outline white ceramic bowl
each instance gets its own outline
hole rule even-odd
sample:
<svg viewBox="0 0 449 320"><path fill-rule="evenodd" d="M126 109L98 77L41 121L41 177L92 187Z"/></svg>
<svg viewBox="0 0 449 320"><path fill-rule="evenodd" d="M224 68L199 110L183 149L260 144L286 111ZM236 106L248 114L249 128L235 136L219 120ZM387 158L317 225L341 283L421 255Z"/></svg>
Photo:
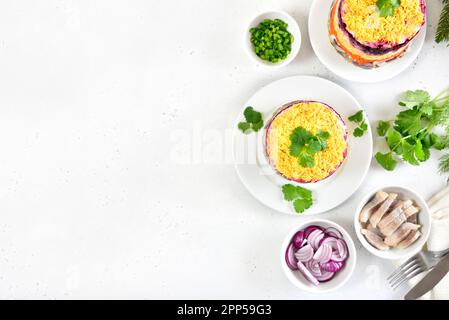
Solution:
<svg viewBox="0 0 449 320"><path fill-rule="evenodd" d="M292 62L297 55L300 49L302 39L300 29L297 23L290 15L285 12L281 11L271 11L260 14L254 18L246 28L245 31L244 43L245 49L249 56L258 64L272 68L279 68L287 65ZM253 46L251 42L251 34L249 31L251 28L256 27L265 19L280 19L288 24L287 30L294 36L294 41L292 45L292 49L290 53L286 59L277 63L273 63L263 60L256 55L254 51Z"/></svg>
<svg viewBox="0 0 449 320"><path fill-rule="evenodd" d="M353 241L348 233L340 225L328 220L318 219L314 219L299 225L288 233L282 245L281 252L281 262L283 271L289 280L297 287L302 290L312 293L325 293L337 290L345 284L349 280L353 273L355 268L357 257L356 250ZM327 282L321 283L317 286L314 285L305 278L299 270L293 271L288 266L285 259L285 253L294 235L298 232L312 225L316 225L325 228L333 227L339 231L343 235L343 239L347 244L349 256L345 263L345 267L337 273L333 279Z"/></svg>
<svg viewBox="0 0 449 320"><path fill-rule="evenodd" d="M383 259L396 260L404 259L413 256L421 250L429 238L431 226L431 219L429 209L426 203L422 197L412 190L408 188L400 186L388 186L381 188L377 188L365 196L360 203L357 209L354 219L354 224L356 233L359 240L366 249L371 253ZM397 193L400 199L407 200L409 199L414 201L419 206L420 210L418 216L419 222L422 226L421 230L422 236L411 246L405 249L392 249L385 251L378 250L369 243L361 232L362 227L359 221L359 214L363 208L375 194L377 191L384 191L388 193Z"/></svg>

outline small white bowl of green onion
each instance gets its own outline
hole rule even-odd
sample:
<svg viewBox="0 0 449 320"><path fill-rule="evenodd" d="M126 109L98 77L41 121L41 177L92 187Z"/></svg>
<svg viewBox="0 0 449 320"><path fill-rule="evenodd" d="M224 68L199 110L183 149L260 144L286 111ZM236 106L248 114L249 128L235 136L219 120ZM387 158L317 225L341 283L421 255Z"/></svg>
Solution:
<svg viewBox="0 0 449 320"><path fill-rule="evenodd" d="M301 34L300 29L296 21L288 14L282 11L270 11L258 15L250 23L246 30L245 39L245 46L248 54L257 64L269 67L279 68L287 65L294 60L300 50L301 42Z"/></svg>

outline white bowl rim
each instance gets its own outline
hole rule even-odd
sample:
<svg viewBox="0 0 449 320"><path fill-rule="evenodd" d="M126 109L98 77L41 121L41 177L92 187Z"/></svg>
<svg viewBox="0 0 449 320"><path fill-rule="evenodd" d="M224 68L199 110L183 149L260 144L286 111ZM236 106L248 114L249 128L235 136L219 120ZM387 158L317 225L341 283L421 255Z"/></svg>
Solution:
<svg viewBox="0 0 449 320"><path fill-rule="evenodd" d="M248 56L259 65L269 68L280 68L289 64L295 59L299 52L301 48L302 42L302 34L299 25L295 19L289 14L285 11L281 10L267 10L259 13L252 18L249 23L245 26L244 39L244 44L245 50ZM295 41L299 41L296 48L295 45L292 45L292 51L286 59L277 63L272 63L265 61L261 59L254 53L250 39L248 34L250 29L258 18L264 15L268 15L269 14L278 15L281 20L283 16L295 24L292 25L289 23L288 28L293 35L292 30L296 30L297 36L295 36Z"/></svg>
<svg viewBox="0 0 449 320"><path fill-rule="evenodd" d="M291 229L284 239L281 249L281 253L280 255L282 267L284 273L291 283L300 289L312 293L319 294L332 292L337 290L345 285L353 275L357 262L357 251L355 247L353 239L345 229L337 223L326 219L311 219L303 222ZM347 245L349 253L349 259L353 260L346 277L337 284L330 288L323 289L318 286L308 285L308 286L297 280L293 273L295 272L288 267L285 259L285 255L287 248L291 241L295 233L311 225L322 225L323 223L335 228L342 233L344 239ZM332 279L331 281L327 283L332 283Z"/></svg>
<svg viewBox="0 0 449 320"><path fill-rule="evenodd" d="M354 217L354 226L357 237L363 246L372 254L380 258L388 260L399 260L408 258L420 252L429 238L431 230L431 221L430 210L424 198L411 188L401 185L386 185L378 187L380 186L374 188L363 197L357 207ZM361 226L359 219L359 215L363 207L376 192L390 189L397 189L402 190L406 193L412 194L415 202L419 202L420 208L421 210L419 214L423 216L421 223L423 229L426 225L426 232L422 234L421 238L413 244L410 250L405 249L396 251L391 250L385 251L378 250L370 244L360 232ZM402 254L401 251L405 251Z"/></svg>

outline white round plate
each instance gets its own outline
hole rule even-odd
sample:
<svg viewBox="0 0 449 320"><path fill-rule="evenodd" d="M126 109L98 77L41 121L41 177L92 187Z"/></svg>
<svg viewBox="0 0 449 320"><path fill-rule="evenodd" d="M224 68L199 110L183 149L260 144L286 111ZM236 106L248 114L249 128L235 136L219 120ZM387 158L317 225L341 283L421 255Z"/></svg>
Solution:
<svg viewBox="0 0 449 320"><path fill-rule="evenodd" d="M373 69L364 69L351 63L341 56L332 45L329 38L328 26L330 12L333 0L315 0L312 5L309 15L309 35L311 43L315 53L321 62L331 71L342 78L351 81L365 83L372 83L384 81L395 77L409 67L417 57L422 48L425 41L426 33L426 26L425 24L410 46L410 51L400 58Z"/></svg>
<svg viewBox="0 0 449 320"><path fill-rule="evenodd" d="M368 121L368 131L362 138L353 138L352 133L356 126L348 121L348 117L359 111L361 107L354 97L341 87L332 82L321 78L309 76L296 76L277 81L264 87L251 97L240 112L234 127L233 138L233 153L236 170L242 182L253 196L267 206L280 212L297 215L290 203L284 200L281 189L284 184L293 184L300 185L313 191L314 205L303 214L309 215L323 213L336 207L345 201L359 188L367 173L371 162L373 145L371 129ZM263 145L264 129L260 130L259 133L244 134L237 129L238 122L243 121L243 111L246 106L251 106L256 110L262 113L265 123L279 107L294 100L313 100L325 103L333 107L342 117L347 125L348 132L350 133L348 155L345 161L336 173L329 178L318 183L304 184L298 184L287 180L274 172L265 157Z"/></svg>

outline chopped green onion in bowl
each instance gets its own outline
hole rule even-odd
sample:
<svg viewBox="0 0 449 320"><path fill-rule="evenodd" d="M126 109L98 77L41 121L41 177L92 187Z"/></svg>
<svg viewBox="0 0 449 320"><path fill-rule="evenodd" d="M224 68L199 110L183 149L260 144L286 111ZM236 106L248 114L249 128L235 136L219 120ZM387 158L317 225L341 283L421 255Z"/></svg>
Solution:
<svg viewBox="0 0 449 320"><path fill-rule="evenodd" d="M286 59L292 51L292 45L295 39L293 35L287 30L288 24L280 19L265 19L256 27L251 28L249 31L251 34L251 41L255 54L261 59L273 63L277 63Z"/></svg>

